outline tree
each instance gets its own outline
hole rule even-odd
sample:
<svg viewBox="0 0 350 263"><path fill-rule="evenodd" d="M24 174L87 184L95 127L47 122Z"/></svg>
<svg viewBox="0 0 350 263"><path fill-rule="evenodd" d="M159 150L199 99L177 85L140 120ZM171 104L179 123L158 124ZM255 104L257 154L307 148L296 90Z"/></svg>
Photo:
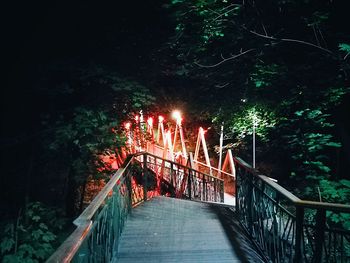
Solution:
<svg viewBox="0 0 350 263"><path fill-rule="evenodd" d="M319 188L324 189L324 182L338 181L345 175L335 170L336 151L341 147L341 139L337 134L337 127L332 122L338 117L337 108L341 105L349 92L348 83L349 66L348 59L350 41L348 31L344 26L341 18L344 14L342 3L330 1L244 1L240 3L232 3L228 1L194 1L172 0L168 6L174 12L175 33L169 44L169 49L176 57L170 67L173 74L198 84L195 94L199 103L218 123L225 122L236 135L247 134L251 125L247 118L249 110L256 105L261 105L271 113L273 125L264 136L270 144L260 144L260 151L285 152L291 153L285 162L283 173L291 176L277 175L281 182L295 180L299 194L306 198L315 198ZM265 160L265 162L272 161L276 167L281 160ZM323 197L326 201L329 195L325 193ZM307 186L304 181L310 179ZM339 202L346 201L340 198Z"/></svg>
<svg viewBox="0 0 350 263"><path fill-rule="evenodd" d="M102 178L108 181L111 169L100 169L107 164L101 160L101 156L113 158L125 143L122 131L122 122L128 118L133 113L138 111L142 108L145 110L153 104L154 99L149 90L137 82L121 78L115 73L99 67L80 69L74 74L74 79L64 85L70 87L70 97L79 97L83 101L72 102L73 109L65 114L45 116L45 125L53 130L46 135L47 150L51 153L49 159L59 163L63 177L60 182L64 184L63 191L65 199L67 215L73 215L77 212L82 210L83 206L86 186L88 179Z"/></svg>

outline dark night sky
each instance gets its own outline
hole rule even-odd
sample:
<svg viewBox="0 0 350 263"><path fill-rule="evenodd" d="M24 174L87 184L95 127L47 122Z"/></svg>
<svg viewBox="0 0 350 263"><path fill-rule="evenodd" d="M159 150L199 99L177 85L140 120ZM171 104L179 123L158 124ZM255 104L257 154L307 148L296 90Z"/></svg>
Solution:
<svg viewBox="0 0 350 263"><path fill-rule="evenodd" d="M42 76L44 68L59 65L66 65L66 67L77 64L83 65L91 63L108 65L114 69L132 77L140 77L152 61L151 55L166 41L170 31L170 26L165 12L162 8L162 0L156 1L97 1L93 2L73 1L55 1L13 2L5 7L6 13L4 17L5 30L3 32L5 48L3 50L3 63L5 70L2 87L2 131L7 137L21 126L29 124L40 110L40 105L46 98L36 91L35 84Z"/></svg>
<svg viewBox="0 0 350 263"><path fill-rule="evenodd" d="M27 171L32 156L36 148L36 141L40 140L45 128L40 125L40 117L48 111L50 101L48 97L55 93L50 91L50 84L57 85L65 80L65 74L59 79L55 78L44 84L46 91L42 91L39 84L42 79L52 78L49 72L64 68L66 72L75 68L87 67L91 64L96 65L103 65L126 77L141 81L150 69L154 57L167 39L171 32L171 27L167 15L162 7L162 0L142 1L64 1L12 1L2 8L5 14L1 16L3 28L1 35L2 46L1 53L1 60L3 68L1 80L1 131L0 141L2 173L0 175L0 184L6 188L4 200L11 200L15 203L18 198L9 198L12 192L16 195L23 195L23 184L16 186L16 182L22 180L19 176L23 176L23 171ZM55 104L62 104L62 100L54 96ZM5 205L13 207L11 202ZM60 106L64 108L65 104Z"/></svg>

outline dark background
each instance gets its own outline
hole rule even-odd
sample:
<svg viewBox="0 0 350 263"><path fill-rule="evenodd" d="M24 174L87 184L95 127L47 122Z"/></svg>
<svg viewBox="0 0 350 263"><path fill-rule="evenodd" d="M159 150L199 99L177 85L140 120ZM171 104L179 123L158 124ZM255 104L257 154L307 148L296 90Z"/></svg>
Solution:
<svg viewBox="0 0 350 263"><path fill-rule="evenodd" d="M2 114L2 141L7 144L16 134L21 133L19 129L33 130L35 133L35 124L38 120L39 114L45 111L47 100L44 93L38 90L38 82L43 79L51 67L72 68L82 65L97 64L107 65L122 74L129 75L141 79L147 75L147 70L151 70L155 52L167 38L170 31L170 26L165 12L160 1L117 1L89 2L85 3L73 1L38 1L34 2L13 2L4 8L4 30L2 34L2 41L6 46L2 48L3 58L2 62L5 72L2 82L2 94L1 98ZM68 76L61 76L63 79Z"/></svg>

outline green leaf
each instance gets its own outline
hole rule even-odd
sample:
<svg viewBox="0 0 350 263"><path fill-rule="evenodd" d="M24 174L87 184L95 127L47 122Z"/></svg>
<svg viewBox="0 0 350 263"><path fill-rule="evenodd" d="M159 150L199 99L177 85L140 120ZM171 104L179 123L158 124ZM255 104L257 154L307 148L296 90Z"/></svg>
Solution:
<svg viewBox="0 0 350 263"><path fill-rule="evenodd" d="M35 214L32 218L33 221L37 222L42 218L40 216L36 215Z"/></svg>
<svg viewBox="0 0 350 263"><path fill-rule="evenodd" d="M338 148L342 146L341 143L333 142L327 142L329 143L325 144L327 146L334 147Z"/></svg>
<svg viewBox="0 0 350 263"><path fill-rule="evenodd" d="M302 116L304 112L304 110L299 110L301 111L297 111L296 110L295 115L300 116Z"/></svg>
<svg viewBox="0 0 350 263"><path fill-rule="evenodd" d="M1 250L1 254L5 254L3 253L10 251L14 245L15 243L14 239L12 238L4 237L1 242L0 245Z"/></svg>
<svg viewBox="0 0 350 263"><path fill-rule="evenodd" d="M35 251L32 245L26 243L21 245L18 248L19 251L24 252L28 254L29 254L29 256L33 255L35 252Z"/></svg>
<svg viewBox="0 0 350 263"><path fill-rule="evenodd" d="M42 237L43 241L49 242L52 241L56 239L56 235L55 235L51 232L47 231Z"/></svg>
<svg viewBox="0 0 350 263"><path fill-rule="evenodd" d="M44 230L48 230L48 226L43 223L41 223L40 222L39 227Z"/></svg>
<svg viewBox="0 0 350 263"><path fill-rule="evenodd" d="M2 263L23 263L23 258L19 257L17 256L19 255L13 254L11 255L5 255L2 260Z"/></svg>
<svg viewBox="0 0 350 263"><path fill-rule="evenodd" d="M37 240L45 233L40 229L36 230L32 232L32 237L36 240Z"/></svg>
<svg viewBox="0 0 350 263"><path fill-rule="evenodd" d="M343 179L339 181L341 184L349 188L350 188L350 180Z"/></svg>
<svg viewBox="0 0 350 263"><path fill-rule="evenodd" d="M340 51L344 51L348 53L350 53L350 45L345 43L340 43L339 45L339 49Z"/></svg>

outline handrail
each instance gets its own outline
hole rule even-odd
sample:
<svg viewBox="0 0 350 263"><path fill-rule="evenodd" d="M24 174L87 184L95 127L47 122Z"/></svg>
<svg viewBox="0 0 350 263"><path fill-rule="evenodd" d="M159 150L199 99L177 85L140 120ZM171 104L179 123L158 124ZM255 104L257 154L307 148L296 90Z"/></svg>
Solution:
<svg viewBox="0 0 350 263"><path fill-rule="evenodd" d="M73 221L74 224L78 226L82 223L84 223L88 220L92 220L91 219L100 206L106 198L107 196L112 190L116 183L120 180L124 173L126 169L131 163L132 159L135 155L129 155L122 165L115 173L112 177L103 188L96 196L91 202L86 209L82 212L78 218Z"/></svg>
<svg viewBox="0 0 350 263"><path fill-rule="evenodd" d="M148 199L147 184L147 169L157 169L159 161L168 163L171 167L171 172L170 177L178 176L182 178L182 182L177 178L176 182L172 182L172 178L168 183L178 190L183 195L182 191L186 191L186 198L202 201L219 201L223 202L223 180L210 175L205 174L178 163L161 158L147 152L140 152L128 156L119 170L117 170L109 181L88 206L73 223L77 227L73 232L61 245L47 261L48 263L65 262L70 262L75 260L79 251L83 250L86 252L80 252L78 256L87 257L91 254L98 262L108 260L112 257L111 252L116 250L118 246L118 240L128 213L132 206ZM142 189L138 188L132 181L133 172L131 165L133 161L143 165L142 173L143 183ZM114 229L114 233L109 234L115 239L112 243L110 237L103 241L104 247L98 256L92 255L93 245L100 246L99 241L106 233L107 229ZM192 195L195 190L198 196ZM178 170L172 170L175 166ZM87 244L88 238L91 244ZM82 259L76 259L80 263ZM199 184L201 189L197 190ZM104 228L99 226L105 224ZM109 218L114 216L119 218ZM183 170L180 176L180 170ZM141 160L137 159L142 156Z"/></svg>
<svg viewBox="0 0 350 263"><path fill-rule="evenodd" d="M338 217L345 213L349 218L350 210L350 205L302 200L284 188L263 175L259 175L255 169L238 157L234 157L234 161L237 165L236 170L236 209L239 220L241 224L264 255L267 261L272 262L350 262L350 230L338 222L331 221L326 214L334 214Z"/></svg>
<svg viewBox="0 0 350 263"><path fill-rule="evenodd" d="M194 162L206 167L213 170L229 176L235 178L235 176L234 175L221 170L215 167L211 166L208 165L202 162L195 160L194 161Z"/></svg>
<svg viewBox="0 0 350 263"><path fill-rule="evenodd" d="M157 156L157 155L152 154L147 152L141 152L137 155L147 154L148 156L152 156L152 157L164 160L169 163L180 167L186 169L191 169L189 170L194 171L205 175L213 179L215 179L223 182L224 180L222 179L209 174L204 173L196 170L193 168L189 167L185 165L180 164L173 161L167 160Z"/></svg>
<svg viewBox="0 0 350 263"><path fill-rule="evenodd" d="M61 262L70 262L73 258L76 252L77 252L92 226L92 218L98 209L104 201L109 193L113 190L113 188L123 175L127 166L128 168L134 155L130 155L124 162L120 169L118 169L109 181L92 201L80 215L80 216L72 222L77 227L73 232L51 256L46 262L48 263Z"/></svg>
<svg viewBox="0 0 350 263"><path fill-rule="evenodd" d="M254 174L262 180L268 185L276 190L281 194L291 201L294 202L298 202L302 201L302 200L293 194L283 187L277 183L269 179L269 177L262 175Z"/></svg>
<svg viewBox="0 0 350 263"><path fill-rule="evenodd" d="M46 262L49 263L53 263L70 262L80 247L84 239L88 233L90 228L91 228L92 222L91 220L84 223L80 223L77 227L73 232L51 256Z"/></svg>
<svg viewBox="0 0 350 263"><path fill-rule="evenodd" d="M331 209L334 211L342 212L346 213L350 213L350 205L335 203L323 202L313 201L303 200L299 200L301 201L294 203L298 206L301 206L305 208L324 209Z"/></svg>
<svg viewBox="0 0 350 263"><path fill-rule="evenodd" d="M262 180L268 185L276 190L285 197L296 204L296 205L305 207L310 208L320 208L324 209L331 208L335 210L341 210L345 212L350 212L350 205L341 204L335 203L324 202L305 200L299 198L277 183L273 181L268 177L264 175L260 175L247 163L240 158L236 157L233 157L234 161L238 164L239 164L245 168L255 176Z"/></svg>

